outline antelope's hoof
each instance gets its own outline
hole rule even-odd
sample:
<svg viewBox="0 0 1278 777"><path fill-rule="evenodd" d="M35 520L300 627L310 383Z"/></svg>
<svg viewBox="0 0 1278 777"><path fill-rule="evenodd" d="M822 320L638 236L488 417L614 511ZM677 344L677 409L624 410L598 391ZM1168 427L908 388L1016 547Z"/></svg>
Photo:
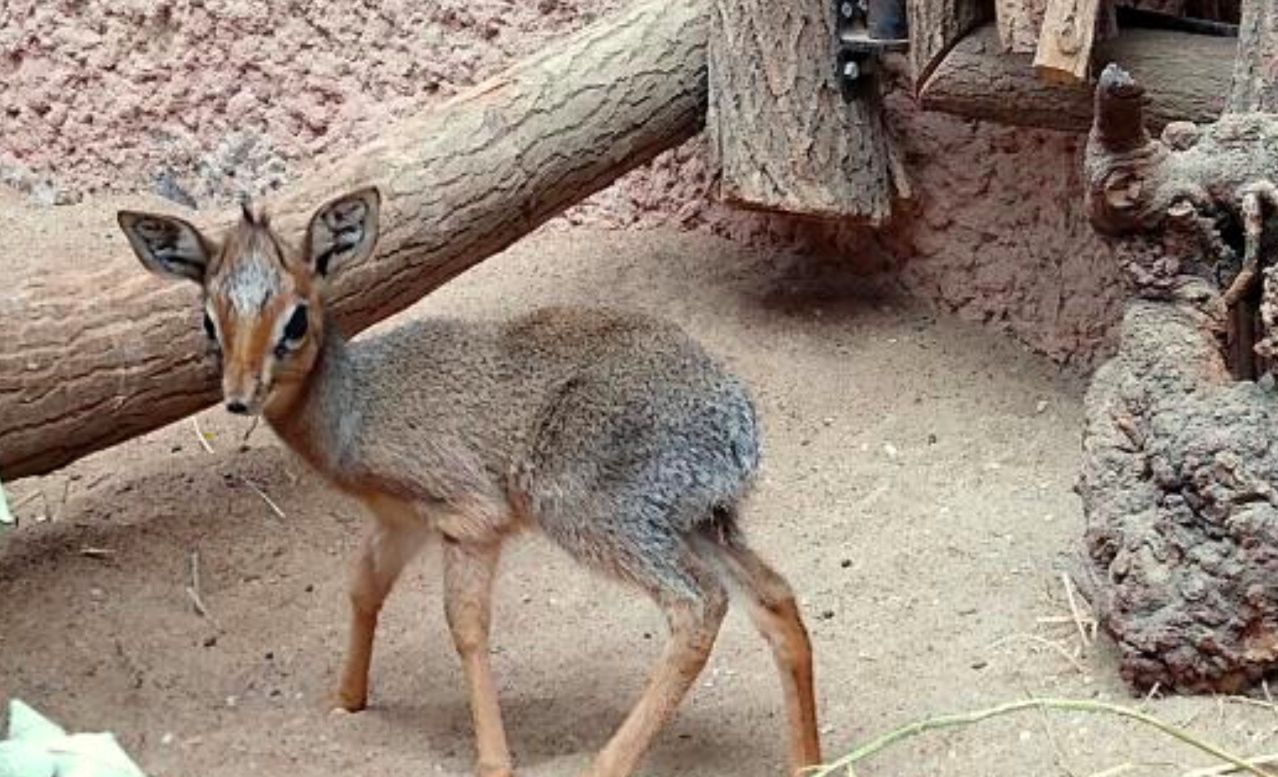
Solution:
<svg viewBox="0 0 1278 777"><path fill-rule="evenodd" d="M367 705L367 700L365 695L346 694L339 691L336 697L335 703L333 707L330 711L331 715L336 716L360 712L366 709Z"/></svg>

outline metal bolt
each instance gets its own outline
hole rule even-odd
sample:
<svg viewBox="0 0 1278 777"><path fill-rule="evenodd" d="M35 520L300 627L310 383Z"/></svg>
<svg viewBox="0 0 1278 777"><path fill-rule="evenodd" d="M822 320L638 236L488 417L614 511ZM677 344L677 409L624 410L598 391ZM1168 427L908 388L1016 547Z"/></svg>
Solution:
<svg viewBox="0 0 1278 777"><path fill-rule="evenodd" d="M860 74L860 66L854 61L849 61L844 64L843 71L843 76L849 80L856 80Z"/></svg>
<svg viewBox="0 0 1278 777"><path fill-rule="evenodd" d="M868 14L869 6L869 0L857 0L857 5L862 14Z"/></svg>
<svg viewBox="0 0 1278 777"><path fill-rule="evenodd" d="M845 18L851 19L853 16L856 9L852 2L843 2L840 7L841 15Z"/></svg>

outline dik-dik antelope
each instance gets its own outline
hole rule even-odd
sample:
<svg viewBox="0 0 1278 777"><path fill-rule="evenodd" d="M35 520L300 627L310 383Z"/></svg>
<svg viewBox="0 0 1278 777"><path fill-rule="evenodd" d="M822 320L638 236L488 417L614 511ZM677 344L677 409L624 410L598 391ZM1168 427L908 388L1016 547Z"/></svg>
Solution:
<svg viewBox="0 0 1278 777"><path fill-rule="evenodd" d="M314 212L299 249L280 239L264 214L245 207L238 225L216 242L180 218L124 211L118 221L146 269L196 282L203 290L204 328L221 355L224 402L230 412L262 415L282 440L333 485L365 502L375 520L354 564L351 633L337 698L341 709L364 709L375 628L381 606L401 570L432 536L442 536L446 616L469 689L480 776L511 775L512 767L489 659L490 598L502 542L523 528L538 528L585 566L644 589L663 610L671 630L668 643L639 700L586 773L592 777L630 776L705 665L728 605L726 582L740 590L779 667L787 711L790 772L820 762L810 641L789 584L744 543L737 513L760 464L756 412L745 386L674 325L638 314L555 307L503 322L469 322L436 318L409 323L387 334L347 343L324 312L323 280L342 264L368 258L377 241L380 194L368 187L331 201Z"/></svg>

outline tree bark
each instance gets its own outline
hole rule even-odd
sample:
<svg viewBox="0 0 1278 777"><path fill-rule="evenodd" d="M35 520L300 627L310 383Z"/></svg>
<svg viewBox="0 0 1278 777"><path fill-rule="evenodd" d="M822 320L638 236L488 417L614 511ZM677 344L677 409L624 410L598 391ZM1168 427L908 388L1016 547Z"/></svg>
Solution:
<svg viewBox="0 0 1278 777"><path fill-rule="evenodd" d="M907 0L910 42L909 58L916 90L924 84L942 58L955 44L984 18L983 4L976 0Z"/></svg>
<svg viewBox="0 0 1278 777"><path fill-rule="evenodd" d="M1139 693L1156 686L1184 693L1240 693L1278 668L1278 592L1271 583L1278 574L1278 548L1272 528L1278 521L1278 508L1265 498L1278 484L1278 450L1268 442L1278 415L1269 392L1251 381L1233 382L1219 348L1217 316L1183 299L1172 301L1133 300L1126 308L1118 353L1097 371L1086 394L1081 476L1077 485L1087 523L1078 580L1105 630L1115 639L1122 677Z"/></svg>
<svg viewBox="0 0 1278 777"><path fill-rule="evenodd" d="M273 200L270 210L285 234L299 235L310 210L339 191L366 183L379 184L384 198L380 247L374 258L338 273L328 299L341 330L350 335L406 307L462 271L507 246L564 209L698 131L705 113L708 6L697 0L649 0L557 44L442 105L396 124L385 136L333 166L304 177ZM86 454L177 420L214 402L218 396L216 367L200 332L196 287L148 277L131 253L110 211L98 208L83 235L39 235L34 243L0 243L0 267L20 269L0 286L0 475L9 479L47 472ZM211 219L195 218L202 226L229 225L230 211Z"/></svg>
<svg viewBox="0 0 1278 777"><path fill-rule="evenodd" d="M719 195L725 201L748 207L833 218L854 218L876 226L890 218L895 191L890 142L882 123L878 95L874 90L851 102L845 101L835 71L834 6L825 0L779 3L768 0L714 0L713 27L709 47L709 110L706 122L714 160L721 171Z"/></svg>
<svg viewBox="0 0 1278 777"><path fill-rule="evenodd" d="M1239 113L1251 111L1278 112L1278 2L1274 0L1253 0L1243 4L1239 29L1238 52L1228 106L1230 112Z"/></svg>
<svg viewBox="0 0 1278 777"><path fill-rule="evenodd" d="M952 48L918 92L923 108L1013 125L1086 133L1092 125L1093 93L1087 85L1064 86L1045 83L1033 74L1029 55L1004 53L993 25L975 31ZM1235 42L1231 39L1166 31L1133 29L1124 31L1120 37L1096 45L1096 62L1117 62L1134 75L1146 88L1149 98L1145 116L1151 128L1158 130L1171 121L1183 120L1204 123L1216 120L1224 106L1234 62Z"/></svg>

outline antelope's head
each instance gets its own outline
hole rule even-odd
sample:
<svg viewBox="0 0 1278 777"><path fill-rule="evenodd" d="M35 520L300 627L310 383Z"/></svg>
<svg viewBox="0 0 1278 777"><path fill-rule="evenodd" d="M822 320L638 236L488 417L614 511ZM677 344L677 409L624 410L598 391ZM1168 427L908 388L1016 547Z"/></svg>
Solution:
<svg viewBox="0 0 1278 777"><path fill-rule="evenodd" d="M341 263L362 260L374 250L378 233L379 191L371 186L331 200L314 212L299 248L283 240L272 228L267 215L244 204L239 222L216 241L183 219L166 215L121 210L117 220L145 268L160 275L189 279L201 286L205 333L221 353L225 407L231 412L252 415L270 409L280 398L292 395L303 385L320 352L324 324L321 290L325 277Z"/></svg>

